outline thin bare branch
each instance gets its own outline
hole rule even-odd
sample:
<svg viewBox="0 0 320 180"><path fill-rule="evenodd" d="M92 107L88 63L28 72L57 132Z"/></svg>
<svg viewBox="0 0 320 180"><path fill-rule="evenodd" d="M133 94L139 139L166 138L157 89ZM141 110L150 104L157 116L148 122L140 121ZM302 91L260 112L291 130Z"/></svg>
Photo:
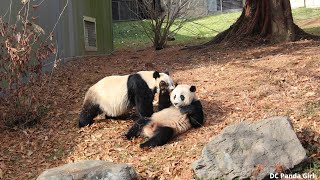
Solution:
<svg viewBox="0 0 320 180"><path fill-rule="evenodd" d="M3 16L3 19L7 14L9 11L9 18L8 23L9 25L11 20L12 6L12 0L10 0L10 4L8 10L6 12Z"/></svg>
<svg viewBox="0 0 320 180"><path fill-rule="evenodd" d="M39 6L46 0L42 0L39 4L33 6L39 7L37 6Z"/></svg>
<svg viewBox="0 0 320 180"><path fill-rule="evenodd" d="M143 12L142 13L150 20L146 21L140 21L140 25L143 29L143 33L146 34L153 44L155 49L163 49L167 42L168 36L174 34L182 28L184 24L188 21L187 13L191 6L191 2L192 3L199 0L170 0L162 1L158 4L160 2L153 0L142 0L138 5ZM140 18L138 19L143 19L146 17L139 17L141 15L135 14ZM172 30L172 28L175 23L178 18L179 20Z"/></svg>
<svg viewBox="0 0 320 180"><path fill-rule="evenodd" d="M67 0L67 1L64 7L59 15L59 16L52 30L49 34L46 40L48 40L52 35L56 27L59 22L61 17L63 14L69 3L69 0Z"/></svg>

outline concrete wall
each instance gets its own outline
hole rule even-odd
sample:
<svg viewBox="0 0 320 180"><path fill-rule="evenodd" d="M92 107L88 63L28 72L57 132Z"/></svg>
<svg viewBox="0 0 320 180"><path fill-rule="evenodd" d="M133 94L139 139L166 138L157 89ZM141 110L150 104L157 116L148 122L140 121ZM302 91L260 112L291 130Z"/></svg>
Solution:
<svg viewBox="0 0 320 180"><path fill-rule="evenodd" d="M320 0L290 0L291 6L293 8L305 7L309 8L320 7Z"/></svg>
<svg viewBox="0 0 320 180"><path fill-rule="evenodd" d="M218 10L217 4L217 0L207 0L208 8L208 14L213 14L217 12Z"/></svg>
<svg viewBox="0 0 320 180"><path fill-rule="evenodd" d="M222 13L220 12L227 11L237 11L242 10L243 7L245 3L245 0L206 0L208 5L207 4L208 14Z"/></svg>
<svg viewBox="0 0 320 180"><path fill-rule="evenodd" d="M320 7L320 0L306 0L306 7L311 7L309 8L314 7Z"/></svg>
<svg viewBox="0 0 320 180"><path fill-rule="evenodd" d="M305 0L290 0L291 8L295 8L304 7L305 6L304 1Z"/></svg>
<svg viewBox="0 0 320 180"><path fill-rule="evenodd" d="M213 14L221 11L221 0L192 0L195 2L191 4L195 5L194 6L190 8L188 14L193 17L198 17L205 16L209 14ZM293 8L305 7L309 8L320 7L320 0L290 0L292 9ZM222 0L223 4L223 11L230 10L234 8L231 4L234 2L233 4L243 3L241 4L243 5L245 4L245 0ZM236 9L242 10L241 9L241 7L236 7Z"/></svg>
<svg viewBox="0 0 320 180"><path fill-rule="evenodd" d="M188 8L188 13L187 11L188 16L190 16L194 18L195 17L202 17L208 15L208 7L207 0L192 0L189 7Z"/></svg>

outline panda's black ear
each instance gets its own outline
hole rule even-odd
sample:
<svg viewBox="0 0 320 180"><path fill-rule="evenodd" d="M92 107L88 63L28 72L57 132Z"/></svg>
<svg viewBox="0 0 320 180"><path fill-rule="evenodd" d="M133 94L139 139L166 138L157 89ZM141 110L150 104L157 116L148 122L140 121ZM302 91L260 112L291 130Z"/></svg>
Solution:
<svg viewBox="0 0 320 180"><path fill-rule="evenodd" d="M195 92L196 90L196 86L191 86L190 89L191 92Z"/></svg>
<svg viewBox="0 0 320 180"><path fill-rule="evenodd" d="M157 79L158 78L160 77L160 73L157 71L156 70L153 74L153 78Z"/></svg>
<svg viewBox="0 0 320 180"><path fill-rule="evenodd" d="M169 71L167 70L163 72L166 74L169 75Z"/></svg>

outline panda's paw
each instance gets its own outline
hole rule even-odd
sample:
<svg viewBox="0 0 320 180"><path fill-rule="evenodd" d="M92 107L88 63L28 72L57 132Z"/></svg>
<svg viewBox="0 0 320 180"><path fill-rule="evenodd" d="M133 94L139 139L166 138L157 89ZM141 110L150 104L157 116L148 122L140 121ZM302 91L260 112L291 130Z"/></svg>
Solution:
<svg viewBox="0 0 320 180"><path fill-rule="evenodd" d="M154 146L151 146L145 143L141 143L143 144L140 144L140 148L149 148Z"/></svg>
<svg viewBox="0 0 320 180"><path fill-rule="evenodd" d="M125 133L125 137L129 140L130 140L134 137L133 136L127 133L126 135Z"/></svg>
<svg viewBox="0 0 320 180"><path fill-rule="evenodd" d="M180 112L183 114L192 114L194 110L193 106L185 106L180 108Z"/></svg>
<svg viewBox="0 0 320 180"><path fill-rule="evenodd" d="M129 132L125 134L125 137L129 140L130 140L135 137L138 137L138 135L135 135L137 134L131 131L129 131Z"/></svg>
<svg viewBox="0 0 320 180"><path fill-rule="evenodd" d="M153 142L147 141L145 142L140 144L140 148L152 148L157 146L158 145Z"/></svg>

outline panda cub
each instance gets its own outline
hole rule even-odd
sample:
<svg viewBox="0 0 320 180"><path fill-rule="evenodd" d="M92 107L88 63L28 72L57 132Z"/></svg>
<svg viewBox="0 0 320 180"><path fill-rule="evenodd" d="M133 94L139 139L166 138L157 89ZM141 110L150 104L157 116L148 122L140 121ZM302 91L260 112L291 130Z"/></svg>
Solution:
<svg viewBox="0 0 320 180"><path fill-rule="evenodd" d="M139 116L144 117L150 117L153 113L153 107L152 103L154 98L154 94L160 90L159 87L160 82L163 81L167 83L170 89L174 89L174 83L168 72L164 73L160 73L156 71L140 71L133 74L128 75L116 76L108 76L102 79L92 86L88 90L85 95L79 121L79 127L83 127L92 124L95 117L100 114L104 114L108 117L118 117L126 113L129 108L135 106L137 112Z"/></svg>
<svg viewBox="0 0 320 180"><path fill-rule="evenodd" d="M185 85L179 85L172 91L170 97L168 88L163 88L163 84L166 82L160 82L159 104L160 108L158 112L154 113L150 118L141 118L135 122L133 126L129 130L126 135L125 135L127 139L131 139L140 135L150 138L139 146L142 148L147 147L151 147L160 146L166 144L169 140L175 136L185 132L193 127L196 128L202 126L204 122L204 118L203 109L200 101L197 97L195 92L196 88L195 86ZM165 87L168 87L167 83ZM170 100L168 102L168 97Z"/></svg>

